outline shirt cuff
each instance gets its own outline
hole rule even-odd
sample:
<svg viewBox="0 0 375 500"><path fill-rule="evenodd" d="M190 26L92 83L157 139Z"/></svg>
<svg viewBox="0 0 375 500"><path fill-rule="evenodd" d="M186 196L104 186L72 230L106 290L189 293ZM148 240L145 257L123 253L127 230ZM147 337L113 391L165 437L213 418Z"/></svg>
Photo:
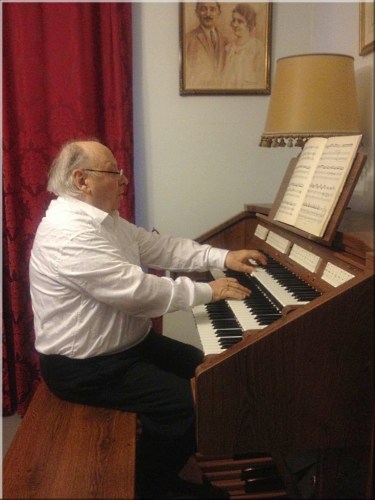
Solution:
<svg viewBox="0 0 375 500"><path fill-rule="evenodd" d="M210 268L215 268L223 270L225 269L225 260L229 250L225 250L212 247L209 249L208 258L208 264Z"/></svg>
<svg viewBox="0 0 375 500"><path fill-rule="evenodd" d="M193 307L197 305L206 304L211 302L212 298L212 289L210 285L208 283L196 282L195 285L195 290L194 303Z"/></svg>

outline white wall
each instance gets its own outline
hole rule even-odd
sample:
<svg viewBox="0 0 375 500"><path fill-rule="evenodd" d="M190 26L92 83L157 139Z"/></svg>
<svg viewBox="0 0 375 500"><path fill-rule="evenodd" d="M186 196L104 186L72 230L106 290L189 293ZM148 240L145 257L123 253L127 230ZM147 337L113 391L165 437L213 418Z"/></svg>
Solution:
<svg viewBox="0 0 375 500"><path fill-rule="evenodd" d="M266 116L269 96L256 95L242 96L179 96L179 12L177 3L142 2L133 4L134 79L135 174L136 192L136 223L150 229L155 226L159 231L180 236L195 237L241 211L245 203L272 202L290 159L299 153L299 148L283 148L271 149L258 147ZM373 183L373 167L372 116L369 111L373 109L372 85L373 55L358 56L358 3L273 3L272 66L273 72L278 58L294 54L317 52L333 52L349 54L355 57L361 102L362 122L366 134L364 147L371 157L353 196L351 206L372 211L371 191Z"/></svg>
<svg viewBox="0 0 375 500"><path fill-rule="evenodd" d="M349 204L352 209L361 210L373 214L374 200L374 125L373 121L374 99L374 53L359 57L359 33L358 29L359 23L359 8L358 3L326 3L315 5L313 22L314 28L312 45L315 52L329 52L349 54L355 58L356 80L360 113L360 124L363 135L363 143L362 150L367 154L368 159Z"/></svg>

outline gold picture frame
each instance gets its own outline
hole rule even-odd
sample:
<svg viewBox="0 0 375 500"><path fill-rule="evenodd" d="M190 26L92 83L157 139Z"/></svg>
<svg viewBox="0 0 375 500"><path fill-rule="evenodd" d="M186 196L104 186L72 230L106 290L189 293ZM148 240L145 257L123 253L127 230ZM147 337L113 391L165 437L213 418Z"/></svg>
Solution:
<svg viewBox="0 0 375 500"><path fill-rule="evenodd" d="M185 2L180 4L180 95L207 95L270 94L272 9L272 3L198 2ZM212 41L209 28L215 28Z"/></svg>
<svg viewBox="0 0 375 500"><path fill-rule="evenodd" d="M359 55L365 55L370 53L375 50L374 23L374 2L361 2L359 6L359 48Z"/></svg>

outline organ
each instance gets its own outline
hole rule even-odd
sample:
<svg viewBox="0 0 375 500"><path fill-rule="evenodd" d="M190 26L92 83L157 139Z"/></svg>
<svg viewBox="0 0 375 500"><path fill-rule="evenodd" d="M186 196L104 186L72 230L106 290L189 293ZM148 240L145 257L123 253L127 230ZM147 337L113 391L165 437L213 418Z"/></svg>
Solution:
<svg viewBox="0 0 375 500"><path fill-rule="evenodd" d="M244 211L198 238L199 242L230 249L257 248L265 253L276 270L291 275L290 298L283 301L275 297L275 289L283 287L282 278L278 281L272 276L266 277L267 266L259 272L259 279L251 278L254 288L253 296L257 294L270 305L271 320L263 319L263 324L247 323L228 303L231 319L220 321L220 314L210 312L201 307L193 310L198 331L207 354L211 354L197 370L195 381L198 450L205 456L237 458L270 454L276 464L289 498L303 498L298 482L286 459L291 454L302 454L313 450L316 457L313 498L370 498L372 494L373 370L373 288L374 266L373 217L346 210L330 241L314 240L272 220L272 205L246 205ZM215 335L215 328L223 332L226 321L231 325L225 342L208 342L203 335ZM302 290L302 298L296 298L293 288ZM213 325L212 317L219 322L219 329ZM210 275L197 277L203 279L211 279Z"/></svg>

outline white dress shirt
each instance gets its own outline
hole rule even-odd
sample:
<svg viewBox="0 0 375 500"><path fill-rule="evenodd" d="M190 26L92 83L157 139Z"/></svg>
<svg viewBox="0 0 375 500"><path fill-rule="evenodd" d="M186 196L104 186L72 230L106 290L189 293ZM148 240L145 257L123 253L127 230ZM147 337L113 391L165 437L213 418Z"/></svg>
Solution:
<svg viewBox="0 0 375 500"><path fill-rule="evenodd" d="M142 266L160 269L191 271L203 271L214 268L223 269L227 251L214 248L208 245L200 245L190 240L161 235L137 227L116 214L109 214L88 204L71 197L59 198L52 201L37 231L30 259L30 282L34 319L37 351L46 354L59 354L73 358L83 358L118 352L130 348L144 339L151 327L151 318L178 310L187 310L196 305L209 302L212 297L211 287L206 283L197 283L184 276L174 280L145 273Z"/></svg>

